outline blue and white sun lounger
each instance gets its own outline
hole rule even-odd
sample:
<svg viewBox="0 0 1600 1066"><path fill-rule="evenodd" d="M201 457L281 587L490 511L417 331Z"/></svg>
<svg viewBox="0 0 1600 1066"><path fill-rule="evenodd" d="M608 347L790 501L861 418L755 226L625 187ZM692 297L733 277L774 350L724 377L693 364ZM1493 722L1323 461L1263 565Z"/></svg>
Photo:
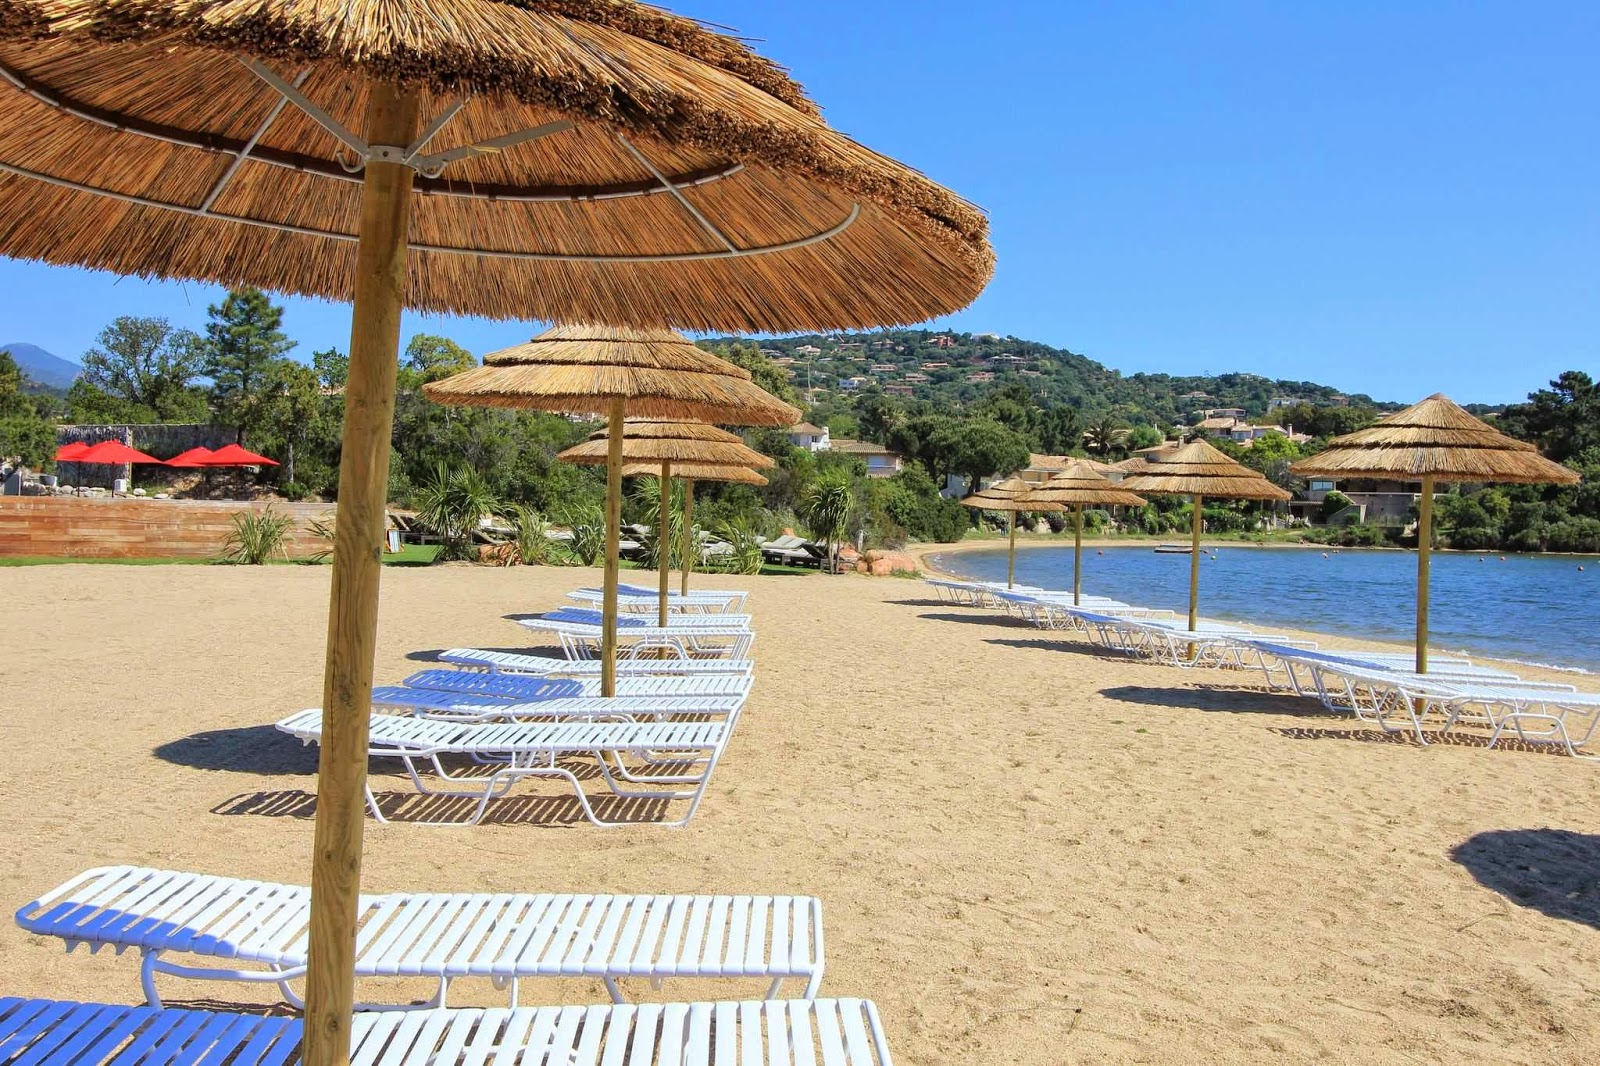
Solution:
<svg viewBox="0 0 1600 1066"><path fill-rule="evenodd" d="M593 659L570 659L482 649L456 648L439 653L439 660L465 669L505 674L593 679L600 676L602 663ZM748 659L629 658L618 658L616 665L617 677L753 675L755 661Z"/></svg>
<svg viewBox="0 0 1600 1066"><path fill-rule="evenodd" d="M431 1006L443 1006L452 980L488 979L517 1005L517 981L541 976L601 979L615 1002L624 1002L618 980L682 977L756 979L766 983L765 996L775 999L786 979L803 980L805 999L816 996L824 970L821 901L805 896L401 892L361 895L357 901L356 977L430 978L439 981ZM140 952L142 986L150 1006L160 1006L155 976L277 984L290 1004L303 1005L291 984L306 972L311 890L305 886L132 866L107 866L86 871L17 910L16 921L25 932L62 939L70 952L79 945Z"/></svg>
<svg viewBox="0 0 1600 1066"><path fill-rule="evenodd" d="M830 1066L893 1066L875 1005L865 999L828 1000L540 1007L422 1011L405 1014L357 1013L352 1020L351 1062L369 1066L483 1066L489 1063L528 1066L707 1066L785 1066L820 1063ZM0 1054L7 1065L104 1066L112 1062L155 1066L299 1066L302 1020L187 1009L138 1007L0 998Z"/></svg>

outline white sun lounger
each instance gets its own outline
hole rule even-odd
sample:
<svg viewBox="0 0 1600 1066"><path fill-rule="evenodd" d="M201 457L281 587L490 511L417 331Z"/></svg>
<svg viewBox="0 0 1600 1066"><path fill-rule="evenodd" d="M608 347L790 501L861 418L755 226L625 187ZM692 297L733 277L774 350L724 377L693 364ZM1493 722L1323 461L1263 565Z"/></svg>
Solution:
<svg viewBox="0 0 1600 1066"><path fill-rule="evenodd" d="M824 967L820 900L800 896L401 892L360 896L354 969L358 978L403 977L437 979L439 988L429 1006L444 1006L450 982L465 978L491 980L517 1003L517 981L538 977L599 978L616 1002L623 1002L619 979L644 978L656 984L669 977L724 977L767 981L766 997L776 998L785 979L804 980L807 1000L820 988ZM291 983L306 972L311 890L303 886L131 866L109 866L86 871L17 910L16 923L27 932L63 939L69 952L79 946L141 952L141 983L149 1005L160 1006L155 976L277 984L290 1004L303 1006ZM173 961L173 956L197 956L203 963Z"/></svg>
<svg viewBox="0 0 1600 1066"><path fill-rule="evenodd" d="M455 648L439 653L439 660L467 669L506 674L592 679L600 677L602 664L594 659L569 659L481 649ZM755 662L749 659L630 658L618 658L616 665L618 677L753 675Z"/></svg>
<svg viewBox="0 0 1600 1066"><path fill-rule="evenodd" d="M1382 670L1407 671L1414 660L1414 655L1398 653L1373 653L1360 651L1293 647L1275 643L1257 634L1238 638L1240 666L1261 668L1270 691L1292 691L1296 694L1319 696L1310 668L1316 662ZM1430 669L1437 676L1474 676L1507 678L1513 676L1501 671L1476 666L1467 658L1440 656L1430 658Z"/></svg>
<svg viewBox="0 0 1600 1066"><path fill-rule="evenodd" d="M677 827L687 823L696 811L731 730L731 722L516 722L473 724L414 717L374 714L370 722L369 755L400 759L420 794L477 799L469 820L413 823L452 826L477 824L483 817L491 800L502 796L522 777L543 776L565 779L572 787L583 812L594 825L608 827L625 824L601 820L575 774L557 762L563 756L592 756L613 796L632 799L688 800L688 809L677 821L650 823ZM322 710L310 708L276 723L276 728L309 744L321 742ZM462 756L490 768L482 775L453 774L440 761L443 756ZM378 821L387 822L368 786L368 808ZM432 769L443 787L430 784L419 770L419 762ZM639 789L631 785L671 785L676 787Z"/></svg>
<svg viewBox="0 0 1600 1066"><path fill-rule="evenodd" d="M351 1022L351 1064L362 1066L709 1066L893 1066L875 1005L863 999L829 1000L532 1007L355 1014ZM195 1010L0 998L0 1045L8 1063L71 1066L135 1063L151 1066L300 1066L302 1019Z"/></svg>
<svg viewBox="0 0 1600 1066"><path fill-rule="evenodd" d="M693 614L743 613L749 593L730 589L696 589L685 595L680 592L668 592L668 611ZM618 599L622 609L641 612L657 610L659 606L659 590L640 586L620 585ZM603 589L583 587L568 593L568 598L589 606L597 606L603 603Z"/></svg>
<svg viewBox="0 0 1600 1066"><path fill-rule="evenodd" d="M728 674L701 674L697 675L665 675L621 676L616 680L615 698L695 697L748 697L753 684L752 675ZM511 674L489 674L477 671L450 669L422 670L407 677L402 683L405 687L487 696L516 701L527 699L541 683L549 680ZM560 679L564 684L578 688L574 698L600 698L601 684L598 678Z"/></svg>
<svg viewBox="0 0 1600 1066"><path fill-rule="evenodd" d="M715 624L721 618L748 619L748 616L674 616L675 620L699 619L710 624L672 625L664 628L648 625L619 627L616 632L618 640L618 658L637 658L653 652L665 652L683 658L711 658L748 659L756 637L746 624ZM519 620L520 624L529 629L555 634L565 655L571 659L598 658L601 650L602 626L585 623L562 622L536 618Z"/></svg>
<svg viewBox="0 0 1600 1066"><path fill-rule="evenodd" d="M372 706L382 712L417 715L434 719L466 723L525 721L535 720L636 722L641 721L665 721L691 715L723 719L732 723L746 702L744 693L672 695L630 695L619 692L629 682L677 681L686 679L668 678L618 679L619 695L608 698L597 695L526 701L479 694L402 686L380 686L373 689ZM708 680L742 683L745 678L725 677Z"/></svg>

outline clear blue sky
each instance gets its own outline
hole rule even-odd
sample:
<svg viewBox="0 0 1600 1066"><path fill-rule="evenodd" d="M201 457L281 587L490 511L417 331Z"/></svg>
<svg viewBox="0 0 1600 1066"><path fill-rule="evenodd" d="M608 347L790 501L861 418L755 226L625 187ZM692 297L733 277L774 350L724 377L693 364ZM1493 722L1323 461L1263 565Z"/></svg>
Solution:
<svg viewBox="0 0 1600 1066"><path fill-rule="evenodd" d="M1048 341L1122 369L1192 373L1234 370L1313 380L1406 402L1441 388L1463 402L1513 401L1565 368L1594 369L1600 326L1600 146L1594 126L1600 107L1600 6L1590 2L1199 2L1186 4L936 0L812 0L806 3L669 0L675 10L738 29L797 74L839 128L937 178L990 211L1000 269L982 299L943 324ZM0 341L28 341L75 359L115 314L160 314L197 329L217 290L193 284L156 285L0 260ZM349 341L347 308L295 299L286 320L301 355ZM407 328L447 333L479 354L526 338L529 324L414 318Z"/></svg>

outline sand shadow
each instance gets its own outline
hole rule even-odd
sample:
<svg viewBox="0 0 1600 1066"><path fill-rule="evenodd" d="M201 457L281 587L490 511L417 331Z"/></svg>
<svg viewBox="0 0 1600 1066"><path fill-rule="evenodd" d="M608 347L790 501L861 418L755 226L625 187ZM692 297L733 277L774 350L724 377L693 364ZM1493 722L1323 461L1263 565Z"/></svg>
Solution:
<svg viewBox="0 0 1600 1066"><path fill-rule="evenodd" d="M1567 758L1565 751L1553 745L1532 743L1504 737L1490 750L1490 735L1463 730L1447 732L1428 728L1425 722L1425 732L1429 747L1452 747L1478 749L1493 753L1505 752ZM1353 726L1347 729L1335 729L1304 727L1284 727L1273 730L1283 736L1300 740L1339 740L1371 743L1407 745L1421 747L1408 723L1404 730L1393 732L1367 726ZM1348 711L1329 711L1331 716L1348 718Z"/></svg>
<svg viewBox="0 0 1600 1066"><path fill-rule="evenodd" d="M956 614L945 612L935 612L933 613L923 613L917 616L922 619L953 622L972 625L997 625L1035 629L1039 628L1021 618L1004 614Z"/></svg>
<svg viewBox="0 0 1600 1066"><path fill-rule="evenodd" d="M1231 688L1207 685L1188 688L1133 686L1119 686L1101 689L1099 695L1118 702L1164 708L1247 714L1268 714L1293 717L1334 717L1337 712L1331 712L1314 701L1288 695L1267 692L1257 688Z"/></svg>
<svg viewBox="0 0 1600 1066"><path fill-rule="evenodd" d="M1118 651L1084 641L1066 639L1063 635L1052 638L1041 637L1029 639L1019 638L985 638L984 642L993 645L1026 649L1056 651L1088 656L1099 660L1129 662L1138 661Z"/></svg>
<svg viewBox="0 0 1600 1066"><path fill-rule="evenodd" d="M1552 828L1495 830L1478 833L1452 848L1449 856L1468 870L1480 884L1518 905L1536 910L1548 916L1600 928L1600 885L1593 873L1600 864L1600 836Z"/></svg>
<svg viewBox="0 0 1600 1066"><path fill-rule="evenodd" d="M539 619L549 612L515 612L502 615L502 619L513 622L519 622ZM566 607L574 607L574 605L562 605ZM550 608L551 612L560 608Z"/></svg>
<svg viewBox="0 0 1600 1066"><path fill-rule="evenodd" d="M473 650L547 658L565 659L565 656L557 645L542 645L530 647L497 647L487 648L475 645ZM439 663L444 662L441 658L444 652L452 649L419 649L406 654L406 659L412 661Z"/></svg>
<svg viewBox="0 0 1600 1066"><path fill-rule="evenodd" d="M940 607L957 606L936 598L922 598L920 599L897 599L884 601L889 604L916 607Z"/></svg>
<svg viewBox="0 0 1600 1066"><path fill-rule="evenodd" d="M509 796L490 801L479 824L560 827L589 824L580 804L572 795ZM468 797L429 796L410 791L373 791L383 817L394 824L445 823L444 827L469 826L479 801ZM231 816L242 815L309 820L315 817L317 801L314 793L293 789L246 793L234 796L213 808L211 813ZM588 799L599 818L610 823L647 824L668 820L670 801L662 799L635 799L593 794Z"/></svg>
<svg viewBox="0 0 1600 1066"><path fill-rule="evenodd" d="M161 744L153 749L153 754L163 761L195 769L256 774L270 776L313 775L317 772L318 752L314 746L308 746L268 724L204 731Z"/></svg>

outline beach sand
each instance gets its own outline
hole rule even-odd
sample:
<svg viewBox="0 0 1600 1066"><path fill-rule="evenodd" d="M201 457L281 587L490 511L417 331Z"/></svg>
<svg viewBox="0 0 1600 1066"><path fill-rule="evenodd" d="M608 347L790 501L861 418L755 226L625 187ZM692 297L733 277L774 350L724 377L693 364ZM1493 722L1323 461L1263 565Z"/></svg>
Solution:
<svg viewBox="0 0 1600 1066"><path fill-rule="evenodd" d="M1599 1061L1600 822L1593 766L1557 755L1443 742L1427 749L1366 730L1307 701L1265 694L1251 677L1136 665L988 612L939 605L918 581L853 577L700 578L752 588L759 668L756 690L698 816L688 828L594 829L554 783L525 784L477 829L368 824L364 884L371 889L808 893L824 898L828 967L823 993L876 999L898 1064L1119 1062L1576 1063ZM0 725L8 769L0 783L0 903L14 908L90 865L136 863L299 882L308 878L315 752L271 731L274 719L319 701L328 568L62 566L5 571ZM527 647L526 634L501 616L551 607L595 571L440 567L386 572L377 678L395 682L417 667L407 653L458 645ZM76 953L3 924L4 993L136 1002L138 959ZM270 1002L273 989L162 980L170 1001ZM628 991L648 999L758 995L754 984L669 981L659 994L636 982ZM523 982L524 1002L603 1002L596 982ZM501 1003L488 985L457 984L452 1003ZM392 765L379 764L378 792L409 792ZM425 993L409 985L364 994Z"/></svg>

